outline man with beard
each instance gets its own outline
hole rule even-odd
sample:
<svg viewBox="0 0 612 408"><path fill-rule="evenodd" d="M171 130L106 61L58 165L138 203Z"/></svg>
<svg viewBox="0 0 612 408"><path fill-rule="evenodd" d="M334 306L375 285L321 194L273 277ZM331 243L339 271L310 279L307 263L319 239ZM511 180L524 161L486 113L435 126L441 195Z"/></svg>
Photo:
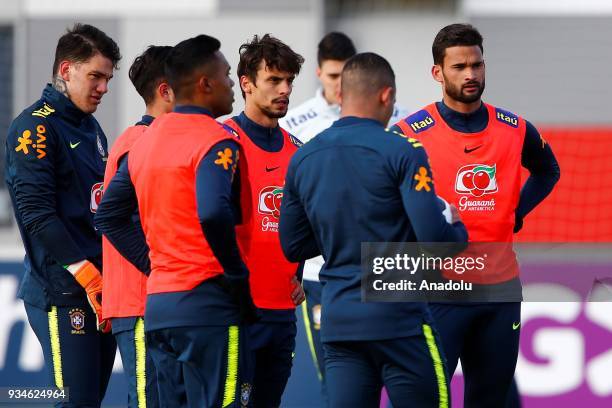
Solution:
<svg viewBox="0 0 612 408"><path fill-rule="evenodd" d="M237 228L237 237L249 271L252 297L261 314L261 320L249 326L249 343L254 371L252 402L256 407L269 408L280 406L281 398L291 371L296 332L295 307L304 300L304 293L297 276L298 264L288 262L282 252L278 236L278 224L286 170L290 159L301 143L278 125L278 119L286 115L295 77L299 72L304 59L279 40L267 34L262 37L255 36L251 42L243 44L239 49L240 58L237 73L245 105L244 112L224 122L238 134L241 146L239 166L236 174L240 188L240 215Z"/></svg>
<svg viewBox="0 0 612 408"><path fill-rule="evenodd" d="M485 87L485 63L483 57L482 36L473 26L465 24L453 24L443 28L437 35L432 46L434 64L431 75L442 85L443 100L430 105L400 121L392 129L420 140L426 148L436 180L436 190L441 197L458 207L469 234L470 242L512 243L514 233L521 229L524 217L538 205L552 190L560 175L559 168L551 149L532 124L515 114L481 102L481 96ZM518 395L512 381L518 353L521 305L519 301L504 302L496 297L485 303L446 303L430 304L439 330L448 362L449 375L453 373L460 358L465 379L465 406L469 408L520 405ZM508 259L501 259L486 271L508 279L485 279L488 285L518 282L518 267L513 251ZM521 165L531 173L521 189L520 170ZM502 266L507 268L513 275L501 273Z"/></svg>

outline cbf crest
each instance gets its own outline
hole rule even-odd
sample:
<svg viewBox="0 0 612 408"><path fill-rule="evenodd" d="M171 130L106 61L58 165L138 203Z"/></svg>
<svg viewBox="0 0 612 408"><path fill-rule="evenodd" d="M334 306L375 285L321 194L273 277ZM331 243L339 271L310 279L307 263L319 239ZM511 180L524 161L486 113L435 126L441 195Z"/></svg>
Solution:
<svg viewBox="0 0 612 408"><path fill-rule="evenodd" d="M102 157L106 157L106 153L102 144L102 142L100 136L98 132L96 132L96 140L97 148L99 152Z"/></svg>
<svg viewBox="0 0 612 408"><path fill-rule="evenodd" d="M71 327L72 327L71 334L85 334L85 329L84 331L85 323L85 313L82 309L78 308L74 308L69 310L69 315Z"/></svg>
<svg viewBox="0 0 612 408"><path fill-rule="evenodd" d="M241 387L240 398L242 408L243 407L247 407L249 403L252 388L251 384L247 383L243 383Z"/></svg>

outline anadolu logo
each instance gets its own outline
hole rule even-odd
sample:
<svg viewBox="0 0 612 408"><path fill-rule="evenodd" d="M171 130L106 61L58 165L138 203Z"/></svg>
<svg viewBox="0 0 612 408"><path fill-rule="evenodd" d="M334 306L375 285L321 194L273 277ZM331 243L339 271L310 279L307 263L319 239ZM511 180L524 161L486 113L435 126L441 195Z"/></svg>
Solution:
<svg viewBox="0 0 612 408"><path fill-rule="evenodd" d="M463 194L470 194L476 197L480 197L486 194L490 194L498 191L498 187L496 181L496 165L491 166L482 164L472 164L461 167L457 173L455 188L456 193Z"/></svg>
<svg viewBox="0 0 612 408"><path fill-rule="evenodd" d="M278 186L269 186L262 189L259 195L259 202L258 209L259 213L267 215L272 215L274 218L279 219L282 200L283 194L283 188Z"/></svg>

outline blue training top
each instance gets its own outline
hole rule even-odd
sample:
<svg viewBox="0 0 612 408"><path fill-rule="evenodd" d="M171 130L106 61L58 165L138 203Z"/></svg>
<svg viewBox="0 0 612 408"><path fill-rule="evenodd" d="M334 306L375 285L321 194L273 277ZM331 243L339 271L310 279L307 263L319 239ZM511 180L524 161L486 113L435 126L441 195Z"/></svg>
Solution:
<svg viewBox="0 0 612 408"><path fill-rule="evenodd" d="M107 143L105 135L93 116L81 111L65 96L54 89L51 85L46 85L40 100L24 110L10 125L7 136L5 178L15 212L15 216L25 248L25 274L21 284L18 296L28 303L47 310L51 305L66 306L87 304L84 290L63 266L86 259L92 262L101 270L101 235L94 227L93 217L102 194L103 181L107 155Z"/></svg>
<svg viewBox="0 0 612 408"><path fill-rule="evenodd" d="M361 242L466 242L467 234L463 223L448 224L441 213L432 182L420 176L431 173L425 151L416 141L386 130L381 123L371 119L344 117L299 149L291 160L286 178L279 230L283 248L289 260L299 261L321 254L327 260L319 275L323 283L321 337L323 342L354 340L378 340L404 337L421 333L423 321L429 321L429 313L425 303L366 303L361 301Z"/></svg>

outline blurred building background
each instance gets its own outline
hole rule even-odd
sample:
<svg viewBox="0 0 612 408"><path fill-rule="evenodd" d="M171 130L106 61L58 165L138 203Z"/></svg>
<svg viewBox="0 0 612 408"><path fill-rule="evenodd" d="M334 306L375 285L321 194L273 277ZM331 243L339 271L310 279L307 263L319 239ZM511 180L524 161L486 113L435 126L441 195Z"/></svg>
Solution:
<svg viewBox="0 0 612 408"><path fill-rule="evenodd" d="M359 51L374 51L387 58L396 71L399 103L411 111L441 97L439 87L431 78L431 43L437 31L446 24L461 21L474 23L484 35L487 70L487 88L484 98L489 102L510 109L539 125L572 126L612 124L612 119L607 100L612 91L608 67L612 61L612 2L605 0L562 1L542 0L384 0L375 2L363 0L177 0L107 0L102 2L67 0L0 0L0 99L0 129L5 129L15 115L39 97L44 84L50 80L53 57L58 37L76 21L92 23L105 31L120 44L123 60L96 115L111 143L122 130L140 117L145 106L129 82L127 71L134 58L149 44L172 44L201 32L216 36L222 41L222 50L233 67L237 65L239 45L257 34L272 33L286 42L306 58L302 74L297 78L291 102L293 106L312 96L316 86L316 46L322 35L333 30L343 31L353 38ZM0 201L0 224L11 227L10 211L4 196ZM242 99L237 97L235 112L242 110ZM4 130L0 134L2 145L6 136Z"/></svg>
<svg viewBox="0 0 612 408"><path fill-rule="evenodd" d="M293 107L312 96L317 86L315 74L317 41L327 32L338 29L352 37L359 51L375 51L388 59L396 71L399 103L410 111L441 98L439 86L431 77L431 43L439 28L454 22L471 22L483 33L487 74L486 101L520 114L541 128L550 130L551 146L562 155L562 181L568 180L563 194L550 200L558 207L533 215L544 221L543 228L525 231L526 240L612 241L612 185L607 176L610 166L612 115L608 101L612 93L612 2L605 0L289 0L0 0L0 144L4 146L8 124L22 109L38 99L45 84L50 81L56 42L60 35L76 21L99 26L119 44L124 58L96 115L111 144L119 133L141 117L145 106L128 79L128 69L133 59L149 45L172 45L188 37L205 32L222 40L222 50L236 72L239 46L256 34L272 33L306 58L302 73L297 79L291 101ZM518 384L532 399L551 397L541 405L583 401L589 406L612 406L612 350L612 322L585 305L543 306L530 314L562 323L548 328L548 336L541 337L529 332L528 359L519 364ZM0 303L7 302L0 315L0 385L7 384L6 352L19 349L12 325L23 318L15 302L14 283L0 280ZM16 263L23 253L4 184L4 154L0 154L0 258ZM243 105L237 85L235 112L239 112ZM589 346L588 333L596 333L599 343ZM24 336L23 348L39 346ZM556 213L560 224L545 215ZM563 236L551 234L551 230L566 231ZM598 354L596 364L586 364ZM6 274L16 280L15 271ZM562 310L561 317L550 317ZM0 263L0 279L4 271ZM299 388L293 381L289 387Z"/></svg>

